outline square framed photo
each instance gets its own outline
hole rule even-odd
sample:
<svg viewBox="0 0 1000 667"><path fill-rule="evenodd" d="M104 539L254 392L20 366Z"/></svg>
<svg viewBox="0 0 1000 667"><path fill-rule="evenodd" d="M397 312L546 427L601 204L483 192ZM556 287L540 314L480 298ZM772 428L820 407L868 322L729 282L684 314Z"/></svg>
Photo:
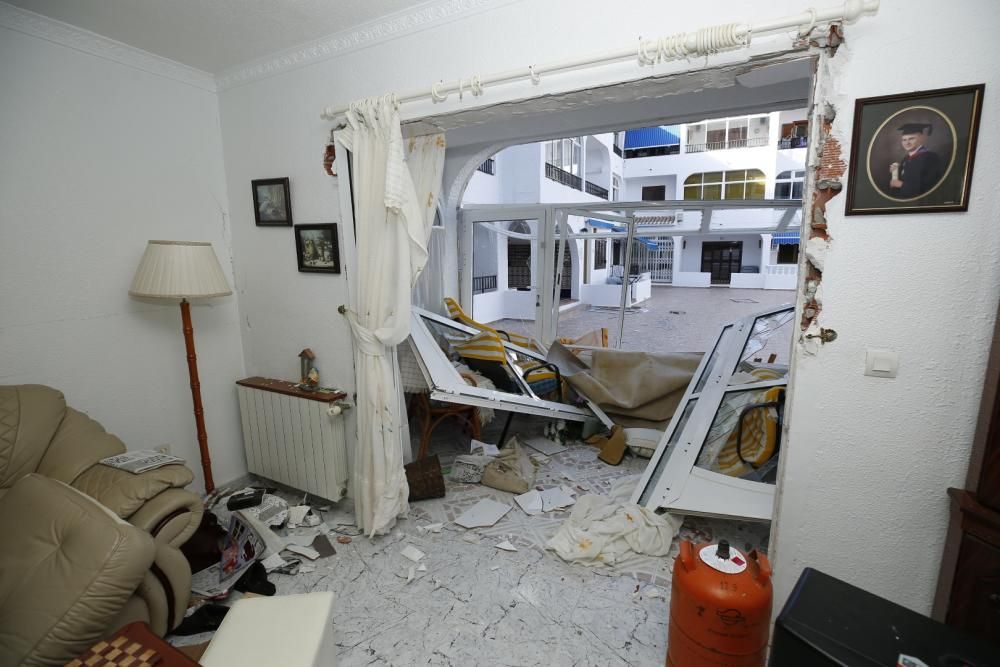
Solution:
<svg viewBox="0 0 1000 667"><path fill-rule="evenodd" d="M252 187L255 221L257 226L292 226L292 219L288 178L252 180Z"/></svg>
<svg viewBox="0 0 1000 667"><path fill-rule="evenodd" d="M339 246L337 232L337 224L333 223L323 224L303 224L294 226L297 261L299 272L333 273L340 274Z"/></svg>
<svg viewBox="0 0 1000 667"><path fill-rule="evenodd" d="M967 211L984 89L984 84L860 99L856 101L847 193L846 215Z"/></svg>

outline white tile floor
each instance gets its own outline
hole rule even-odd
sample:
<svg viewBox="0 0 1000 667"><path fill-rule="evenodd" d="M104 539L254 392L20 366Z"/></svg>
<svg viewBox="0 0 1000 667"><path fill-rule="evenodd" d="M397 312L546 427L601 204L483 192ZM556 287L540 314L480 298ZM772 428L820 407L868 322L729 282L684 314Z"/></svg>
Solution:
<svg viewBox="0 0 1000 667"><path fill-rule="evenodd" d="M492 528L467 530L449 522L484 496L509 504L513 495L478 485L448 484L445 498L412 503L410 519L400 521L390 535L371 540L356 536L349 545L335 544L338 554L315 562L316 570L309 574L269 576L280 594L330 590L337 594L337 610L332 620L339 648L338 665L660 665L665 663L670 577L676 546L669 557L641 559L626 572L602 571L564 563L543 545L566 517L562 512L529 517L516 506ZM544 487L571 483L583 492L604 493L616 478L641 472L646 460L628 457L621 466L611 467L596 459L596 449L576 444L541 467L537 483ZM740 548L767 548L767 526L688 518L679 537L704 542L724 537ZM446 465L469 439L445 432L432 446ZM399 553L408 544L425 552L426 572L417 572L415 581L406 583L410 562ZM349 524L352 520L348 502L324 514L327 525ZM416 528L432 522L448 522L440 534L420 533ZM518 552L504 552L494 546L505 538L516 544ZM209 637L202 635L174 640L178 643L197 643Z"/></svg>

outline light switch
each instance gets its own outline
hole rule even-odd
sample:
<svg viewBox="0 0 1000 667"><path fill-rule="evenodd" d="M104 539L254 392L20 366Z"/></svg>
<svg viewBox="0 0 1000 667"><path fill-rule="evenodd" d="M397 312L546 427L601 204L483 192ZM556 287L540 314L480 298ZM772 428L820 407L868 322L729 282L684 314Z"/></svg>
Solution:
<svg viewBox="0 0 1000 667"><path fill-rule="evenodd" d="M876 377L891 378L897 377L899 361L898 353L888 350L868 350L866 354L865 371L865 375Z"/></svg>

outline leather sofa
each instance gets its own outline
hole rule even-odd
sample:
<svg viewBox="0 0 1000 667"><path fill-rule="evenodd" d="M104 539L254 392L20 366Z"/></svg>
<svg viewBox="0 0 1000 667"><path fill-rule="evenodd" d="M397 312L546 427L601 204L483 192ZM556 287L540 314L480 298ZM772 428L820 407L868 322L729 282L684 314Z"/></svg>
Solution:
<svg viewBox="0 0 1000 667"><path fill-rule="evenodd" d="M99 459L125 452L125 445L88 416L66 405L63 394L52 388L39 385L0 386L0 501L19 480L32 473L61 482L85 494L118 517L150 536L154 554L142 577L123 604L112 613L101 607L108 633L132 621L145 621L161 637L181 622L189 601L191 573L188 563L179 548L198 528L203 512L201 498L183 488L193 481L193 473L184 465L169 465L137 475L98 464ZM0 565L0 628L6 629L7 619L27 624L30 619L18 618L18 609L35 594L17 582L37 575L35 568L29 572ZM2 532L5 551L12 547L38 553L42 559L58 536L58 526L51 526L50 539L26 540L41 517L30 514L14 518L24 529L12 528ZM86 567L76 573L71 562L67 561L67 570L58 574L67 578L88 576ZM9 596L11 590L20 590L19 596ZM60 633L69 640L68 631ZM39 579L38 586L48 585Z"/></svg>
<svg viewBox="0 0 1000 667"><path fill-rule="evenodd" d="M34 473L22 477L0 499L0 533L6 537L0 544L0 665L64 665L111 632L108 621L119 616L142 585L157 553L152 535L126 522L84 494L62 483Z"/></svg>

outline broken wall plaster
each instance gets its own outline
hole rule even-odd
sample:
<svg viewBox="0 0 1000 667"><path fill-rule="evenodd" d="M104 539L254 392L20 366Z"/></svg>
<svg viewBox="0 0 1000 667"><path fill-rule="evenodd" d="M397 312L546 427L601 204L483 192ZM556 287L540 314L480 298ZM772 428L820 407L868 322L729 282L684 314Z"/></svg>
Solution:
<svg viewBox="0 0 1000 667"><path fill-rule="evenodd" d="M812 42L813 48L818 54L813 102L814 148L808 166L813 172L809 211L807 215L808 237L805 248L805 276L802 282L805 299L800 325L803 336L799 340L807 354L815 354L818 349L817 339L804 337L818 329L818 319L822 309L821 288L825 258L832 245L826 218L826 205L843 190L841 179L848 165L843 158L843 149L839 140L833 133L833 123L837 113L837 106L832 100L830 63L843 40L842 27L834 23L826 35Z"/></svg>

